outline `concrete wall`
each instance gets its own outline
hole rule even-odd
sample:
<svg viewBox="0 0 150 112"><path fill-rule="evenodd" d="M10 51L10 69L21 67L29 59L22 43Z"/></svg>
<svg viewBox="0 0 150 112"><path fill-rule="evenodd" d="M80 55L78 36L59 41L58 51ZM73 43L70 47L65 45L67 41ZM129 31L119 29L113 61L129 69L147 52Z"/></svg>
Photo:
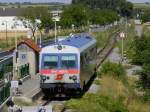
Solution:
<svg viewBox="0 0 150 112"><path fill-rule="evenodd" d="M36 53L31 49L30 50L28 54L28 59L30 70L31 77L35 75L36 75L37 67Z"/></svg>

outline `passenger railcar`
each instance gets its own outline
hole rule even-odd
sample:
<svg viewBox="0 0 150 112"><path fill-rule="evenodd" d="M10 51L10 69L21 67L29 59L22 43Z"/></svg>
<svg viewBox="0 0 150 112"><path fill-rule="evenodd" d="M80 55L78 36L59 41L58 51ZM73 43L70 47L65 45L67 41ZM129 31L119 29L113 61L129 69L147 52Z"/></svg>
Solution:
<svg viewBox="0 0 150 112"><path fill-rule="evenodd" d="M83 90L85 86L94 74L96 71L96 55L97 51L96 46L96 40L88 35L80 34L81 35L76 35L68 38L64 40L58 42L52 45L44 47L41 51L40 54L40 67L39 65L41 79L40 86L44 92L48 90L48 91L55 92L63 92L68 89Z"/></svg>

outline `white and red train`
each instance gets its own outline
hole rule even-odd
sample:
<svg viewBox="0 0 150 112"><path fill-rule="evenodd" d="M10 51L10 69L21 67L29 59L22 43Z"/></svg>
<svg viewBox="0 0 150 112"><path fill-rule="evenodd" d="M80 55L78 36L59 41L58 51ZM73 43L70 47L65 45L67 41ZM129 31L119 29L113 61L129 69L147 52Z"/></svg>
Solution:
<svg viewBox="0 0 150 112"><path fill-rule="evenodd" d="M71 89L82 91L91 78L93 77L96 71L96 55L97 51L96 44L96 40L93 38L89 36L84 34L79 34L81 35L75 35L64 40L58 42L54 44L47 46L43 48L42 49L40 53L40 59L39 66L41 79L40 84L40 86L43 92L47 92L48 91L52 93L63 92L66 90Z"/></svg>

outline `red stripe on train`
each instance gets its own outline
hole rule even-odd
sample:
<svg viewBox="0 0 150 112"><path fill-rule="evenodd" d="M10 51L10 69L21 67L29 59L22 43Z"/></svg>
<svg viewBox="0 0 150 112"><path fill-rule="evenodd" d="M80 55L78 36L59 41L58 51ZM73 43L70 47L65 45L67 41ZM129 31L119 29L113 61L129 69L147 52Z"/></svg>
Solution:
<svg viewBox="0 0 150 112"><path fill-rule="evenodd" d="M79 70L75 69L65 70L52 70L46 69L48 70L43 69L45 70L41 70L40 73L41 74L79 74Z"/></svg>

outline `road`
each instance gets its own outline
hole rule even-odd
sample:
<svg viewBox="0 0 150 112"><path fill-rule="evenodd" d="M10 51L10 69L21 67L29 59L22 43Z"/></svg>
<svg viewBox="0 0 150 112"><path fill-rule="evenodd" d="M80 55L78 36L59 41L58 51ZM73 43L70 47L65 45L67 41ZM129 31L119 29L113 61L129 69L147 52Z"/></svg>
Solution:
<svg viewBox="0 0 150 112"><path fill-rule="evenodd" d="M121 55L119 53L119 48L117 48L113 49L113 50L109 56L108 56L107 60L108 60L114 63L120 63L121 61ZM134 75L136 71L141 70L141 67L139 66L134 65L130 65L131 66L127 69L126 70L128 76L130 76ZM129 65L129 64L128 61L129 63L128 59L124 61L123 60L123 65Z"/></svg>
<svg viewBox="0 0 150 112"><path fill-rule="evenodd" d="M135 25L135 29L137 36L140 36L138 37L142 36L143 31L143 27L142 24L137 24L139 25Z"/></svg>

